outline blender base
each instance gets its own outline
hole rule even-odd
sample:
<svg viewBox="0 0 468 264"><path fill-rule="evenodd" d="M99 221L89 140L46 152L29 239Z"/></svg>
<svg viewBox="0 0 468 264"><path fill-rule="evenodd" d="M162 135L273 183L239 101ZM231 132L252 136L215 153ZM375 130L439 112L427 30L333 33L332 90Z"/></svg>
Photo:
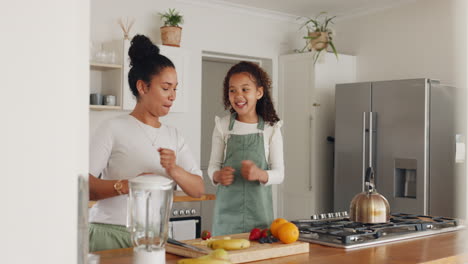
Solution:
<svg viewBox="0 0 468 264"><path fill-rule="evenodd" d="M148 251L144 248L134 248L133 260L133 264L165 264L165 249L159 249L151 251Z"/></svg>

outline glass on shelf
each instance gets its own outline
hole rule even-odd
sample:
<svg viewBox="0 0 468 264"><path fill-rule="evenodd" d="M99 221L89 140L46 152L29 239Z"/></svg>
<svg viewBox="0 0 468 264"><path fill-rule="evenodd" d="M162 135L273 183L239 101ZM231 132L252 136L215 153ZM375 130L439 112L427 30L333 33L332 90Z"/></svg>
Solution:
<svg viewBox="0 0 468 264"><path fill-rule="evenodd" d="M100 63L109 64L115 64L116 62L116 55L115 51L112 51L100 50L98 51L97 51L94 57L94 61L93 59L92 61Z"/></svg>

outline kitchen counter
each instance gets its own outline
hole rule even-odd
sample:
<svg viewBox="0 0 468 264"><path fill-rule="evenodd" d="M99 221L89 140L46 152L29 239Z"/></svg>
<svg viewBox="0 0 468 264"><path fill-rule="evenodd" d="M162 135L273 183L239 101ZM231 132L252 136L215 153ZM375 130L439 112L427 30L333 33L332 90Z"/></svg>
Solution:
<svg viewBox="0 0 468 264"><path fill-rule="evenodd" d="M216 198L217 197L213 194L205 194L200 198L193 198L189 196L182 191L175 191L174 194L174 202L187 202L198 201L215 200Z"/></svg>
<svg viewBox="0 0 468 264"><path fill-rule="evenodd" d="M468 263L468 230L464 229L459 231L420 238L393 243L367 248L351 250L347 250L314 244L310 244L310 252L307 254L301 254L254 262L250 262L262 264L271 263L275 264L284 263L292 264L327 263L372 263L376 264L380 263L391 264L422 263ZM100 264L132 264L132 248L121 249L93 252L101 256ZM175 264L181 257L167 253L166 256L166 264Z"/></svg>
<svg viewBox="0 0 468 264"><path fill-rule="evenodd" d="M215 194L204 194L202 197L198 198L193 198L189 196L182 191L174 191L174 202L185 202L200 201L215 200L216 198ZM89 201L88 206L88 208L90 208L97 202L95 201Z"/></svg>

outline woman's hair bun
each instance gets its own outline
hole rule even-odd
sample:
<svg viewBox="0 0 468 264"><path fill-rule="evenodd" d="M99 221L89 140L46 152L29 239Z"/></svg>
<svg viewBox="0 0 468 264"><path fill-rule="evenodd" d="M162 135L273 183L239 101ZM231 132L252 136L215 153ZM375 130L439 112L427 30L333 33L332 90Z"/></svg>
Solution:
<svg viewBox="0 0 468 264"><path fill-rule="evenodd" d="M152 57L159 55L160 50L157 46L153 44L149 38L143 35L135 35L131 41L131 45L129 49L128 54L131 60L130 65L133 66L137 65L146 64L146 62L151 61Z"/></svg>

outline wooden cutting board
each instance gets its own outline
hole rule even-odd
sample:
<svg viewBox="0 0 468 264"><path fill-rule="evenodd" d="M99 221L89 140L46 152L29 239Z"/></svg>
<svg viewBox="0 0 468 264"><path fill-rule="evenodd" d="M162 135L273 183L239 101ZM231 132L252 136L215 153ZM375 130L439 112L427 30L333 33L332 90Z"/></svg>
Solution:
<svg viewBox="0 0 468 264"><path fill-rule="evenodd" d="M256 241L250 241L250 247L246 249L228 251L231 263L241 263L286 256L304 253L309 253L309 243L299 241L289 244L285 244L281 242L277 242L270 244L267 243L261 244ZM166 244L166 252L181 256L193 258L202 256L206 254L171 244ZM202 239L195 239L193 240L186 240L182 242L207 250L207 253L213 251L205 245L201 244ZM248 239L250 233L243 233L239 234L228 235L233 239L240 238ZM222 239L227 236L220 236L218 237L214 237L214 239Z"/></svg>

